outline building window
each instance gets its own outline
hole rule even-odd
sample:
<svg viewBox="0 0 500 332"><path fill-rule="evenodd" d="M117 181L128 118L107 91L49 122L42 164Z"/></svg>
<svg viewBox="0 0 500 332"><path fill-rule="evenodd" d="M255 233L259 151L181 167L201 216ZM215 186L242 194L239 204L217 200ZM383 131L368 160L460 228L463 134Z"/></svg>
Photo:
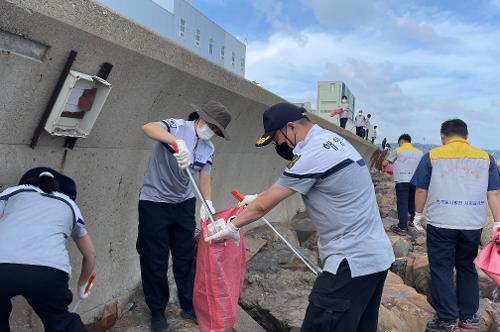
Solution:
<svg viewBox="0 0 500 332"><path fill-rule="evenodd" d="M200 29L197 29L196 31L195 40L195 44L198 48L200 46L201 38L201 33Z"/></svg>
<svg viewBox="0 0 500 332"><path fill-rule="evenodd" d="M221 46L221 60L224 61L225 57L225 46Z"/></svg>
<svg viewBox="0 0 500 332"><path fill-rule="evenodd" d="M244 72L245 70L245 58L242 58L241 61L241 72Z"/></svg>
<svg viewBox="0 0 500 332"><path fill-rule="evenodd" d="M330 83L330 92L333 92L331 93L335 92L335 83Z"/></svg>
<svg viewBox="0 0 500 332"><path fill-rule="evenodd" d="M236 58L235 52L232 52L232 56L231 61L232 67L235 67L235 56Z"/></svg>
<svg viewBox="0 0 500 332"><path fill-rule="evenodd" d="M179 32L180 36L183 37L185 36L186 30L186 23L184 19L180 19Z"/></svg>
<svg viewBox="0 0 500 332"><path fill-rule="evenodd" d="M213 38L210 38L209 41L208 51L211 56L213 53L213 42L214 42Z"/></svg>

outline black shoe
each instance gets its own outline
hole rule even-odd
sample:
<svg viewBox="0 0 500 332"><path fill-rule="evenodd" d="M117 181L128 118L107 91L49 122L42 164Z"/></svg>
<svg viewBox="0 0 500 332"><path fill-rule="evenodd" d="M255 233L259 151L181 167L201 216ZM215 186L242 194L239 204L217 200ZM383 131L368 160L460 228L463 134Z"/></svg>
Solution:
<svg viewBox="0 0 500 332"><path fill-rule="evenodd" d="M189 310L181 310L181 312L180 316L184 319L191 320L195 323L198 324L197 320L196 315L193 309Z"/></svg>
<svg viewBox="0 0 500 332"><path fill-rule="evenodd" d="M153 313L151 316L151 332L168 332L170 331L168 327L167 321L165 317L164 313Z"/></svg>
<svg viewBox="0 0 500 332"><path fill-rule="evenodd" d="M437 319L436 319L429 321L427 324L427 332L462 332L462 330L459 326L456 321L444 321Z"/></svg>

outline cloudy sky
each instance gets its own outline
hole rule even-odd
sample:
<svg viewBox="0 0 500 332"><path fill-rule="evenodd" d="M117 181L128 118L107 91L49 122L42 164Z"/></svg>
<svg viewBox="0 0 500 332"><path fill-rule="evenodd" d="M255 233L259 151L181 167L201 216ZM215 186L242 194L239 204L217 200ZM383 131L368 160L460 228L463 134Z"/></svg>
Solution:
<svg viewBox="0 0 500 332"><path fill-rule="evenodd" d="M372 122L380 126L379 137L387 136L389 141L395 141L401 132L409 132L418 142L439 143L439 127L441 122L451 117L460 117L469 124L471 142L483 148L500 149L500 0L482 0L470 1L448 0L433 1L429 0L227 0L191 0L191 3L230 32L247 42L247 78L291 101L310 101L316 105L316 81L321 80L343 80L355 95L358 107L375 116Z"/></svg>

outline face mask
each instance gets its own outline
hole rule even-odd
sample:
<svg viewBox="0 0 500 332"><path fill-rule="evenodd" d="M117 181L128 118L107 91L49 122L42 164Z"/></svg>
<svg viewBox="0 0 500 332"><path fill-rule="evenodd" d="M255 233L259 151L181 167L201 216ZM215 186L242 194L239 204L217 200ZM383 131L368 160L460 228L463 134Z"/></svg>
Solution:
<svg viewBox="0 0 500 332"><path fill-rule="evenodd" d="M214 133L207 124L204 124L204 125L200 127L196 127L196 132L199 138L205 140L210 140L214 135Z"/></svg>
<svg viewBox="0 0 500 332"><path fill-rule="evenodd" d="M293 148L288 145L287 143L288 139L286 135L286 131L284 134L282 131L282 133L286 138L285 142L275 146L275 149L278 155L283 158L287 160L292 160L294 157ZM292 144L292 145L296 146L293 144Z"/></svg>
<svg viewBox="0 0 500 332"><path fill-rule="evenodd" d="M286 141L274 147L278 155L283 158L287 160L292 160L294 157L293 148L292 148L288 145Z"/></svg>

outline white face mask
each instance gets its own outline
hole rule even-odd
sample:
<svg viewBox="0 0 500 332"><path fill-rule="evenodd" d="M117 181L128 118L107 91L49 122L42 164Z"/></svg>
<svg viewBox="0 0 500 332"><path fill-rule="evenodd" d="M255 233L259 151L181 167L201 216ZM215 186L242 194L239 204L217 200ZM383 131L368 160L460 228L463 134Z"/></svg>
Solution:
<svg viewBox="0 0 500 332"><path fill-rule="evenodd" d="M204 125L200 127L196 127L196 131L199 138L205 140L210 140L214 135L214 133L207 124L204 124Z"/></svg>

